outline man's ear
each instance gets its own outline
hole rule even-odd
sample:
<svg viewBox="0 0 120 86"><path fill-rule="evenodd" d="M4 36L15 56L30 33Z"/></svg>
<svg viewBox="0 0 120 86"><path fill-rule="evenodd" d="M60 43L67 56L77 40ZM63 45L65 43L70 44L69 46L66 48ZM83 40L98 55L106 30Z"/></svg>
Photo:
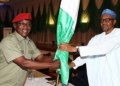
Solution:
<svg viewBox="0 0 120 86"><path fill-rule="evenodd" d="M13 23L13 26L15 30L16 28L16 23Z"/></svg>
<svg viewBox="0 0 120 86"><path fill-rule="evenodd" d="M114 20L114 26L116 24L117 20Z"/></svg>

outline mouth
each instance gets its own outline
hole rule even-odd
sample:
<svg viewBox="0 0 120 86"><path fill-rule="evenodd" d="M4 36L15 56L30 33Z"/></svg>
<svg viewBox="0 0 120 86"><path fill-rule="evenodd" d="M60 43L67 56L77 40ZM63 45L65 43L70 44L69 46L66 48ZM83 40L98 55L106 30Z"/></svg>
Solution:
<svg viewBox="0 0 120 86"><path fill-rule="evenodd" d="M106 28L108 26L106 25L102 25L102 28Z"/></svg>
<svg viewBox="0 0 120 86"><path fill-rule="evenodd" d="M29 32L26 30L25 30L21 30L25 33Z"/></svg>
<svg viewBox="0 0 120 86"><path fill-rule="evenodd" d="M29 34L29 30L22 30L21 33L23 36L27 36Z"/></svg>

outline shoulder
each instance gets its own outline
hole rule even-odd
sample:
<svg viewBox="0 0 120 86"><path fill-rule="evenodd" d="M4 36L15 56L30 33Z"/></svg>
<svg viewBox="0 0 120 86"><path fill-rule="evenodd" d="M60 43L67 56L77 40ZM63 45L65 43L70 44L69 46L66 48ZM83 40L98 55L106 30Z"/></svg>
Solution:
<svg viewBox="0 0 120 86"><path fill-rule="evenodd" d="M31 43L36 44L32 41L34 40L29 39L29 40Z"/></svg>
<svg viewBox="0 0 120 86"><path fill-rule="evenodd" d="M117 34L120 35L120 28L114 28L114 31L117 36Z"/></svg>
<svg viewBox="0 0 120 86"><path fill-rule="evenodd" d="M117 31L120 31L120 28L113 28Z"/></svg>
<svg viewBox="0 0 120 86"><path fill-rule="evenodd" d="M29 42L32 47L32 48L36 48L36 44L30 39L29 38Z"/></svg>
<svg viewBox="0 0 120 86"><path fill-rule="evenodd" d="M105 34L103 31L101 34L98 34L91 38L91 39L88 44L89 45L95 44L101 40L101 38L102 40Z"/></svg>
<svg viewBox="0 0 120 86"><path fill-rule="evenodd" d="M3 40L1 42L2 46L3 45L15 44L13 45L18 44L18 41L14 34L12 33L13 34L9 34L7 37L3 38Z"/></svg>
<svg viewBox="0 0 120 86"><path fill-rule="evenodd" d="M36 44L32 41L34 40L29 39L29 42L33 45L34 45Z"/></svg>
<svg viewBox="0 0 120 86"><path fill-rule="evenodd" d="M94 39L98 39L102 38L105 34L105 32L101 32L103 33L98 34L91 38Z"/></svg>

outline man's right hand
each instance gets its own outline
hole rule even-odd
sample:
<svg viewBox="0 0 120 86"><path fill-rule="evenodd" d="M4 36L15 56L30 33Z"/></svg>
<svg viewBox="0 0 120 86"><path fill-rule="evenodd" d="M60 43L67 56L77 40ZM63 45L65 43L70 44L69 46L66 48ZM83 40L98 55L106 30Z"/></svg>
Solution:
<svg viewBox="0 0 120 86"><path fill-rule="evenodd" d="M61 43L59 47L59 50L62 51L74 52L78 52L77 51L76 47L72 46L69 44L65 43Z"/></svg>
<svg viewBox="0 0 120 86"><path fill-rule="evenodd" d="M54 69L60 68L60 60L54 60L56 61L52 61L51 66L51 68L56 68Z"/></svg>

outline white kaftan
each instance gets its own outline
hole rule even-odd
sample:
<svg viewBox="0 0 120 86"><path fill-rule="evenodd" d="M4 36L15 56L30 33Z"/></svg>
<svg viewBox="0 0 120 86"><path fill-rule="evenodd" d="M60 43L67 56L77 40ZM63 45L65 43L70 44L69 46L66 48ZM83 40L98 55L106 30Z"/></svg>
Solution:
<svg viewBox="0 0 120 86"><path fill-rule="evenodd" d="M79 47L80 51L80 55L81 57L79 60L78 58L74 61L72 61L76 64L76 68L77 67L85 63L86 63L87 68L87 72L89 84L89 86L120 86L120 29L114 28L114 29L111 33L106 35L105 32L101 33L102 34L97 35L90 40L88 44L88 46L81 46ZM78 64L79 61L83 63ZM83 57L85 58L82 58Z"/></svg>

